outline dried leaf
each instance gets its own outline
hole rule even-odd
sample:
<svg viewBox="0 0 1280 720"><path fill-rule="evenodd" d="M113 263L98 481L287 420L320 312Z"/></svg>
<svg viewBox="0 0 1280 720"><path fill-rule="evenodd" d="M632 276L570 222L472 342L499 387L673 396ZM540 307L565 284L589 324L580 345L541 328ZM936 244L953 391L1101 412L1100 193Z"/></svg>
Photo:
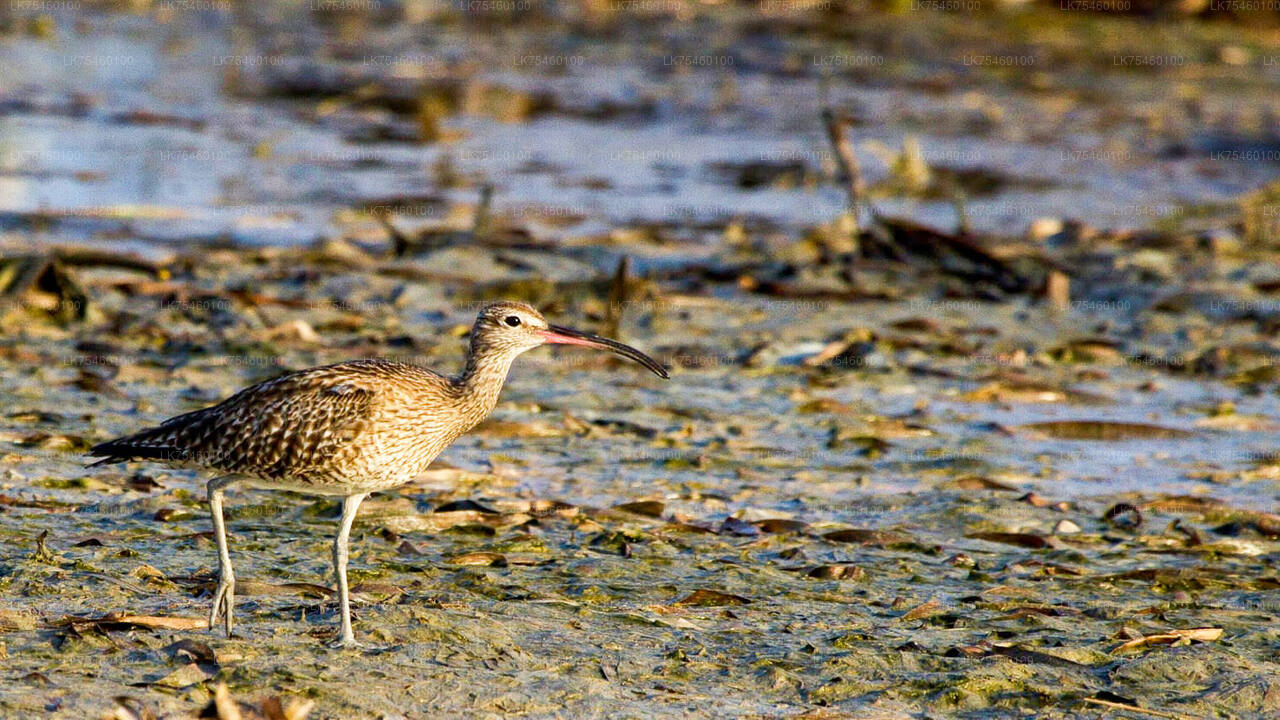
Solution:
<svg viewBox="0 0 1280 720"><path fill-rule="evenodd" d="M1141 439L1171 440L1194 438L1196 433L1181 429L1142 423L1131 423L1107 421L1075 420L1039 422L1021 425L1017 428L1055 439L1085 441L1123 441Z"/></svg>
<svg viewBox="0 0 1280 720"><path fill-rule="evenodd" d="M1215 509L1223 507L1225 503L1215 498L1183 495L1163 498L1144 503L1140 507L1144 510L1155 512L1169 512L1202 513Z"/></svg>
<svg viewBox="0 0 1280 720"><path fill-rule="evenodd" d="M721 524L718 530L719 534L727 534L740 536L753 537L761 535L762 531L757 526L753 524L731 516L726 518Z"/></svg>
<svg viewBox="0 0 1280 720"><path fill-rule="evenodd" d="M886 547L891 545L909 543L913 541L911 537L905 534L892 531L887 531L868 529L845 529L825 533L821 536L825 539L834 542L856 543L880 547Z"/></svg>
<svg viewBox="0 0 1280 720"><path fill-rule="evenodd" d="M1104 692L1095 697L1083 698L1084 702L1095 705L1138 714L1174 720L1188 720L1191 716L1178 714L1142 707L1131 701L1119 701L1101 697L1103 695L1115 696L1111 693Z"/></svg>
<svg viewBox="0 0 1280 720"><path fill-rule="evenodd" d="M956 479L953 484L957 489L966 490L990 490L1010 492L1018 492L1018 489L1014 487L989 478L975 475L968 475Z"/></svg>
<svg viewBox="0 0 1280 720"><path fill-rule="evenodd" d="M660 529L663 531L670 530L686 532L698 534L715 534L716 530L714 528L701 523L683 521L669 522Z"/></svg>
<svg viewBox="0 0 1280 720"><path fill-rule="evenodd" d="M1051 544L1045 537L1027 533L989 532L965 534L965 538L978 539L1036 549L1046 548Z"/></svg>
<svg viewBox="0 0 1280 720"><path fill-rule="evenodd" d="M334 591L328 587L312 583L298 582L276 584L263 582L251 579L238 580L236 586L237 593L241 595L264 595L268 596L279 595L297 595L308 597L324 598L333 595Z"/></svg>
<svg viewBox="0 0 1280 720"><path fill-rule="evenodd" d="M579 507L561 501L540 499L530 502L527 512L531 517L539 518L555 516L565 518L577 517L580 513Z"/></svg>
<svg viewBox="0 0 1280 720"><path fill-rule="evenodd" d="M791 519L781 518L768 518L762 520L754 521L752 524L759 528L762 532L770 534L781 534L798 532L802 532L808 528L807 523Z"/></svg>
<svg viewBox="0 0 1280 720"><path fill-rule="evenodd" d="M482 514L499 515L499 511L490 507L470 499L465 499L457 501L446 502L433 510L435 515L465 511L471 511Z"/></svg>
<svg viewBox="0 0 1280 720"><path fill-rule="evenodd" d="M1108 509L1103 516L1103 520L1109 522L1115 526L1135 530L1139 528L1143 522L1143 517L1140 511L1134 506L1128 503L1117 503ZM1118 519L1127 516L1131 517L1127 520L1122 520Z"/></svg>
<svg viewBox="0 0 1280 720"><path fill-rule="evenodd" d="M645 500L641 501L630 502L617 505L615 509L647 517L660 518L665 511L665 505L663 502L654 500Z"/></svg>
<svg viewBox="0 0 1280 720"><path fill-rule="evenodd" d="M174 630L185 630L202 629L207 627L207 619L170 616L149 616L112 612L98 618L87 618L75 616L68 616L56 624L64 626L95 626L110 629L121 629L144 628Z"/></svg>
<svg viewBox="0 0 1280 720"><path fill-rule="evenodd" d="M304 720L315 707L315 701L308 699L299 700L295 699L290 701L284 710L284 720Z"/></svg>
<svg viewBox="0 0 1280 720"><path fill-rule="evenodd" d="M1028 492L1019 498L1019 501L1028 503L1034 507L1047 507L1053 504L1052 501L1045 498L1033 492Z"/></svg>
<svg viewBox="0 0 1280 720"><path fill-rule="evenodd" d="M117 704L111 716L112 720L155 720L155 714L140 700L127 696L117 696L112 699Z"/></svg>
<svg viewBox="0 0 1280 720"><path fill-rule="evenodd" d="M1068 390L1039 384L1022 382L1010 383L995 382L960 395L959 399L966 402L987 403L1062 403L1070 401L1074 395Z"/></svg>
<svg viewBox="0 0 1280 720"><path fill-rule="evenodd" d="M752 603L750 599L740 596L715 590L699 589L682 599L672 603L671 607L711 607L731 605L742 605Z"/></svg>
<svg viewBox="0 0 1280 720"><path fill-rule="evenodd" d="M404 593L404 589L398 586L387 583L367 582L363 582L351 586L350 592L368 596L382 596L386 599L398 597Z"/></svg>
<svg viewBox="0 0 1280 720"><path fill-rule="evenodd" d="M196 663L192 662L184 664L172 672L150 684L176 689L182 689L206 681L214 675Z"/></svg>
<svg viewBox="0 0 1280 720"><path fill-rule="evenodd" d="M220 682L216 685L213 703L216 710L218 720L242 720L242 716L235 702L231 697L225 682Z"/></svg>
<svg viewBox="0 0 1280 720"><path fill-rule="evenodd" d="M1089 666L1059 656L1030 649L1011 646L994 645L990 654L1003 656L1021 664L1039 664L1072 669L1085 669Z"/></svg>
<svg viewBox="0 0 1280 720"><path fill-rule="evenodd" d="M1126 652L1151 645L1165 645L1179 643L1188 643L1192 641L1205 642L1217 641L1223 634L1223 629L1214 627L1199 627L1201 628L1180 629L1144 636L1125 642L1113 649L1112 653Z"/></svg>
<svg viewBox="0 0 1280 720"><path fill-rule="evenodd" d="M285 715L283 706L278 696L270 696L262 701L260 705L261 712L265 716L266 720L285 720Z"/></svg>
<svg viewBox="0 0 1280 720"><path fill-rule="evenodd" d="M820 580L864 580L867 575L866 571L861 567L853 565L829 564L814 568L805 573L807 577Z"/></svg>
<svg viewBox="0 0 1280 720"><path fill-rule="evenodd" d="M173 643L163 649L169 654L170 661L184 660L188 662L192 662L216 671L220 664L212 648L205 643L188 638Z"/></svg>
<svg viewBox="0 0 1280 720"><path fill-rule="evenodd" d="M915 607L905 613L899 619L905 621L911 621L939 614L945 611L944 607L938 600L932 599Z"/></svg>
<svg viewBox="0 0 1280 720"><path fill-rule="evenodd" d="M268 720L305 720L306 717L315 706L315 702L311 700L290 700L288 705L284 705L278 696L272 696L263 700L260 707L262 715Z"/></svg>
<svg viewBox="0 0 1280 720"><path fill-rule="evenodd" d="M450 558L447 562L454 565L473 566L507 567L508 563L507 558L503 555L499 553L489 552L471 552Z"/></svg>

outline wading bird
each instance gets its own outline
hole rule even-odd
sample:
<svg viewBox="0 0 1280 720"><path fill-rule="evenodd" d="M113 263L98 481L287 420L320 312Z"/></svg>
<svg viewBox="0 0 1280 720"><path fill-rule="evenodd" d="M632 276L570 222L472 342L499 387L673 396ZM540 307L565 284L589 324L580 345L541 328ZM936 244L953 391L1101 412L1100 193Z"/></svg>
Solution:
<svg viewBox="0 0 1280 720"><path fill-rule="evenodd" d="M379 360L361 360L297 371L250 387L213 406L171 418L158 426L93 446L89 455L104 458L93 465L141 459L178 467L214 470L220 473L206 484L219 558L219 579L209 618L210 629L224 616L226 635L232 633L235 579L229 554L222 508L225 488L233 484L345 498L332 554L342 620L336 647L356 646L351 625L347 577L348 537L359 505L370 493L402 486L424 471L440 452L492 412L512 363L518 355L544 344L568 344L608 350L637 362L663 378L669 377L662 365L642 352L613 340L547 323L540 313L524 303L500 302L483 307L474 324L465 369L452 379L419 366Z"/></svg>

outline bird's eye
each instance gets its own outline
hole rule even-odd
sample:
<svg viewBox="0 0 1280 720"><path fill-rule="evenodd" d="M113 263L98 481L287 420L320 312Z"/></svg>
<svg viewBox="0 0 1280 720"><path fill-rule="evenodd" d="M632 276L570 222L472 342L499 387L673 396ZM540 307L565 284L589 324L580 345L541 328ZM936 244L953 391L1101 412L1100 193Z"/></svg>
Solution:
<svg viewBox="0 0 1280 720"><path fill-rule="evenodd" d="M521 325L521 319L517 316L507 316L504 320L505 324L511 327L517 327Z"/></svg>

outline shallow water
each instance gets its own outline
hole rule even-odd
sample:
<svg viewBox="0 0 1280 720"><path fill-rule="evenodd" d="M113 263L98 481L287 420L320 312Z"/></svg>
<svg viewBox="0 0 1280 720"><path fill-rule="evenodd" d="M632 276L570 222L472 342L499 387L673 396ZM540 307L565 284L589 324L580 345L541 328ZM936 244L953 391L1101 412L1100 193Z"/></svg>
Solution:
<svg viewBox="0 0 1280 720"><path fill-rule="evenodd" d="M101 267L75 267L92 305L87 321L63 327L22 302L0 318L0 715L97 718L135 701L159 717L193 717L224 682L238 701L315 701L310 717L926 717L1093 716L1101 699L1189 717L1276 715L1277 465L1272 445L1280 419L1264 290L1246 296L1256 318L1158 310L1150 300L1186 288L1242 288L1272 260L1261 250L1213 261L1164 249L1187 276L1106 284L1120 302L1057 312L1022 296L994 303L946 296L948 278L868 263L854 267L858 289L890 287L898 300L762 297L698 274L759 251L729 248L724 218L756 218L747 231L791 252L803 230L838 213L843 195L832 185L739 191L707 168L748 158L828 160L815 117L816 78L782 72L777 46L736 55L737 102L715 110L715 74L664 70L664 50L621 39L609 46L560 27L567 54L584 58L561 74L509 66L539 45L522 32L439 30L423 51L387 32L385 54L496 59L478 77L515 87L554 88L570 110L509 124L464 113L442 123L463 136L436 143L344 143L353 122L388 120L378 112L319 114L327 99L262 99L225 93L219 58L235 57L231 15L214 12L168 18L85 13L77 25L59 17L57 41L9 38L0 43L0 205L7 249L71 245L133 250L172 266L166 278ZM583 281L607 275L625 254L640 282L624 300L619 335L673 367L670 382L577 349L537 350L518 361L495 416L442 454L436 470L363 506L352 543L357 635L371 650L335 654L327 559L338 506L333 501L265 491L232 491L228 514L241 597L233 639L202 629L216 563L200 474L142 465L84 470L85 447L211 402L284 370L376 354L456 370L476 300L534 294L563 322L597 330L610 301ZM1152 224L1134 208L1224 201L1272 176L1271 166L1200 155L1156 159L1180 131L1145 132L1139 116L1171 109L1159 75L1114 80L1114 102L1084 94L1070 113L1010 78L959 68L951 61L889 59L882 75L836 79L829 92L875 120L853 132L897 147L908 130L939 165L979 165L1052 183L971 199L974 226L1017 235L1031 218L1060 214L1115 228ZM400 226L466 222L482 179L497 181L496 211L525 217L549 248L513 250L452 245L401 260L380 255L381 232L357 206L412 195ZM653 97L653 117L585 120L570 109ZM880 206L949 228L949 204L883 199ZM596 235L650 222L673 227L662 243ZM1223 631L1214 639L1130 646L1137 638L1207 627ZM1201 86L1209 115L1231 99L1195 66L1178 77ZM1084 83L1088 64L1047 69L1058 89ZM870 338L860 354L814 363L831 343ZM1016 119L965 130L988 100ZM124 611L179 623L179 628L95 620ZM900 19L891 36L916 39L940 19ZM1064 440L1081 427L1033 424L1082 420L1087 431L1130 439ZM452 155L458 187L436 187L440 155ZM1093 359L1063 354L1077 340L1105 338ZM1232 348L1220 371L1195 369L1213 347ZM309 248L318 236L367 242L343 251ZM959 78L939 92L918 82L943 69ZM255 27L265 48L293 26ZM1100 137L1121 138L1124 157L1097 151ZM138 109L166 116L143 123L120 116ZM873 182L886 171L861 144ZM1209 26L1200 41L1212 46L1226 32Z"/></svg>
<svg viewBox="0 0 1280 720"><path fill-rule="evenodd" d="M574 220L536 227L551 238L598 231L629 223L684 221L694 224L752 217L789 228L825 221L843 210L844 192L832 184L738 190L711 170L719 163L799 161L813 176L830 173L834 163L816 112L823 96L868 120L851 134L870 183L886 178L885 150L900 149L904 133L916 137L930 166L955 169L984 168L1009 180L992 195L969 197L966 210L974 229L1017 236L1036 217L1074 217L1102 227L1142 228L1185 208L1228 202L1274 175L1273 153L1239 139L1183 129L1176 114L1156 133L1140 129L1146 115L1180 113L1159 74L1109 72L1113 96L1074 98L1079 69L1040 59L1033 69L1052 78L1053 91L1041 97L998 84L1000 77L963 62L970 54L896 55L793 39L757 50L763 57L748 57L730 47L708 55L729 64L708 68L680 66L677 55L635 45L607 46L584 39L551 53L534 38L517 34L501 42L447 26L432 33L430 45L416 46L389 32L380 45L335 65L349 72L395 77L437 73L438 64L480 65L471 82L556 97L569 108L648 102L654 109L642 119L587 120L555 114L515 123L468 115L445 119L452 141L422 145L389 142L351 143L343 122L312 117L295 102L257 102L230 94L231 77L253 78L294 66L296 54L268 49L276 27L255 45L231 39L243 31L229 12L179 13L160 25L144 17L89 13L62 17L54 40L13 38L0 45L0 94L12 105L0 118L0 212L13 214L140 206L162 208L177 217L128 219L135 234L157 240L228 238L245 243L301 243L335 230L335 215L357 203L433 190L432 166L445 155L459 174L496 182L499 210ZM944 228L956 222L952 202L880 199L881 209ZM1179 80L1199 89L1200 112L1227 123L1235 111L1194 62ZM842 73L821 84L825 59L846 57L878 62L853 81ZM941 91L915 90L902 79L933 76L952 85ZM1237 71L1239 81L1265 86L1266 74ZM733 81L732 101L718 99L716 85ZM799 76L776 70L786 62L801 62ZM451 192L452 197L474 201L474 189ZM538 64L524 58L564 59L560 65ZM1240 162L1251 150L1262 162Z"/></svg>

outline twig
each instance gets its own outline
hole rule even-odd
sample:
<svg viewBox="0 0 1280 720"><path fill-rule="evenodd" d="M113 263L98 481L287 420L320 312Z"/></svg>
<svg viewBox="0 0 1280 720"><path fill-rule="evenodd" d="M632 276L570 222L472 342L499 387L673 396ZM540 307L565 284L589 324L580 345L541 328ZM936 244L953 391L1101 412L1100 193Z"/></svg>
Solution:
<svg viewBox="0 0 1280 720"><path fill-rule="evenodd" d="M838 118L830 107L822 109L822 116L829 139L835 151L839 166L847 180L847 190L850 211L855 221L855 234L861 223L861 212L866 191L859 164L846 132L846 122L844 118Z"/></svg>
<svg viewBox="0 0 1280 720"><path fill-rule="evenodd" d="M1084 702L1101 706L1164 718L1169 718L1175 720L1192 720L1190 716L1158 710L1144 708L1134 705L1095 698L1083 698Z"/></svg>
<svg viewBox="0 0 1280 720"><path fill-rule="evenodd" d="M602 330L606 336L616 337L621 323L621 319L629 296L628 288L629 282L629 256L624 255L619 261L610 284L604 321Z"/></svg>
<svg viewBox="0 0 1280 720"><path fill-rule="evenodd" d="M966 235L970 234L971 228L966 205L967 198L962 188L957 185L954 189L952 199L956 214L956 235Z"/></svg>
<svg viewBox="0 0 1280 720"><path fill-rule="evenodd" d="M374 213L375 218L387 231L392 241L393 257L402 257L406 255L409 250L411 244L409 239L392 223L389 210L385 208L378 208Z"/></svg>
<svg viewBox="0 0 1280 720"><path fill-rule="evenodd" d="M491 206L494 189L492 183L484 183L480 189L480 198L475 213L472 233L476 243L483 243L491 231Z"/></svg>
<svg viewBox="0 0 1280 720"><path fill-rule="evenodd" d="M155 276L160 276L165 268L164 265L134 256L87 248L60 248L55 251L55 256L67 266L97 266L112 267L143 272Z"/></svg>

